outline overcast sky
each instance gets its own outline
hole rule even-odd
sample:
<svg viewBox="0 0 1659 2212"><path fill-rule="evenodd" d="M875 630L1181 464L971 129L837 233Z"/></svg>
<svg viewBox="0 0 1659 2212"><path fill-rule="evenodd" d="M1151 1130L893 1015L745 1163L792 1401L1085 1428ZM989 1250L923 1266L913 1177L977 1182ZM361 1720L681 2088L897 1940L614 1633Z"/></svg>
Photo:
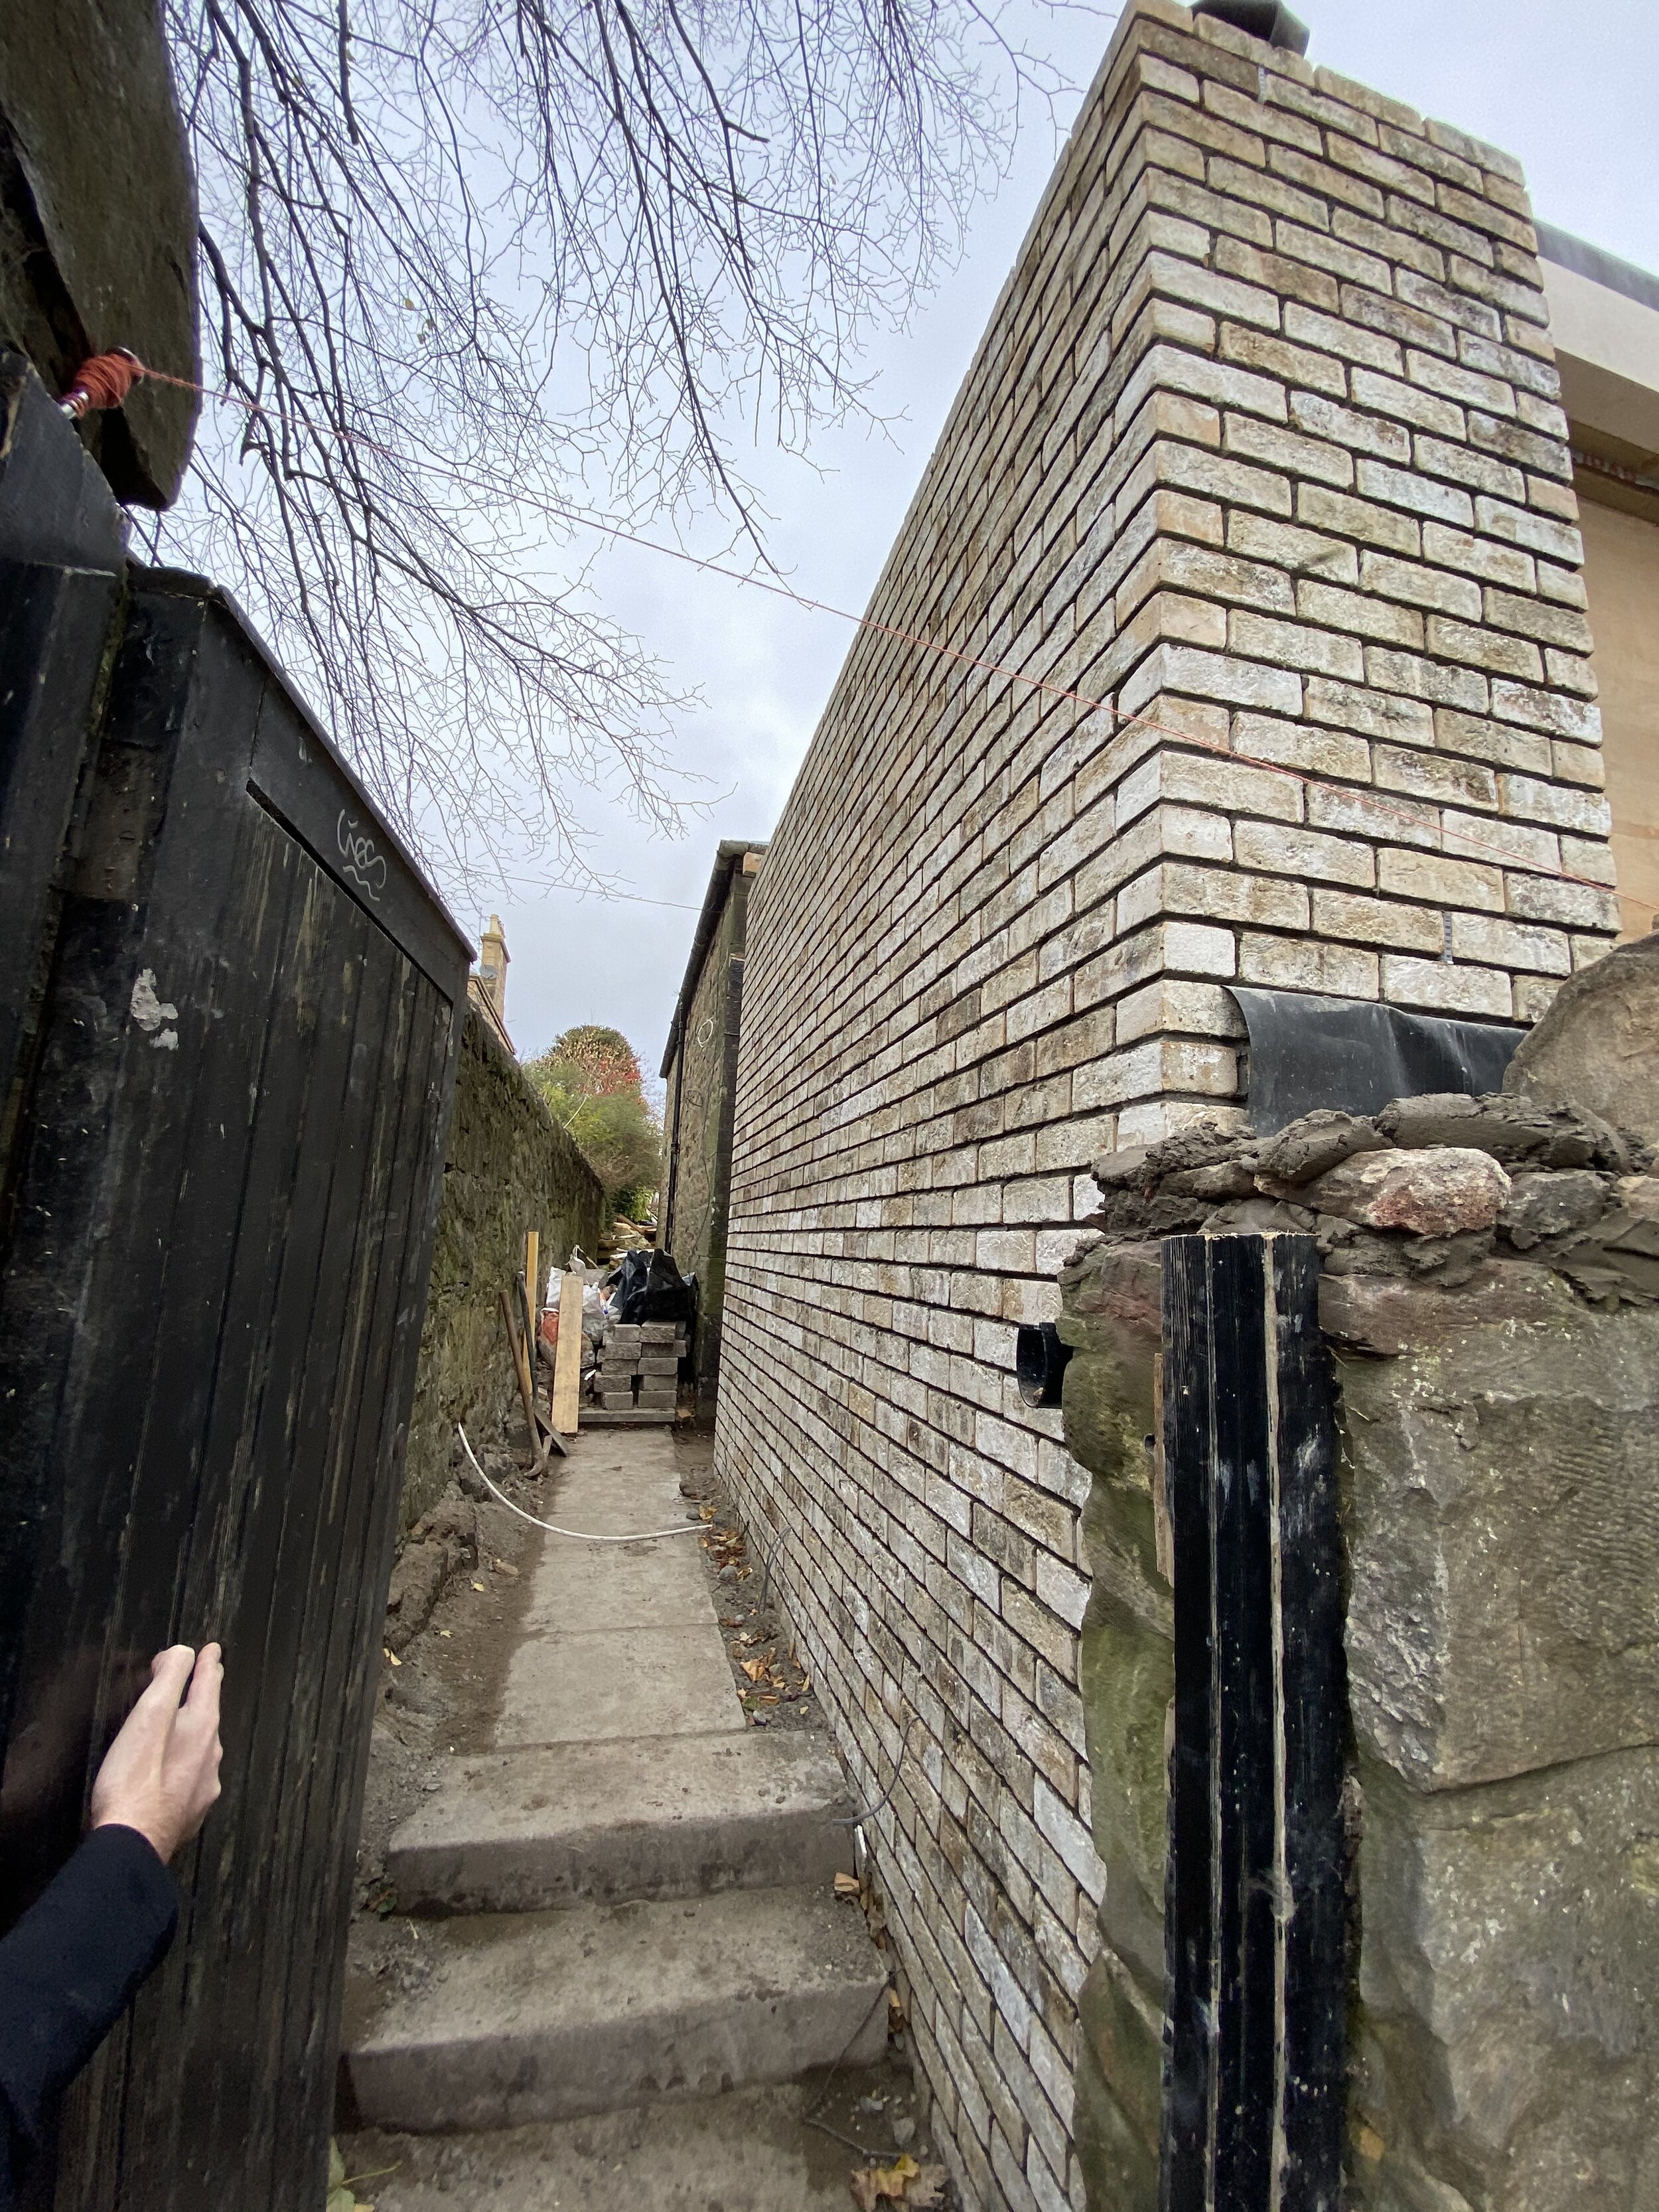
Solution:
<svg viewBox="0 0 1659 2212"><path fill-rule="evenodd" d="M650 839L623 814L593 808L594 863L642 901L603 902L528 883L502 914L510 950L508 1027L526 1058L574 1023L604 1022L622 1029L654 1073L718 840L769 835L850 640L847 625L641 550L606 551L592 573L605 606L661 657L676 687L703 702L680 722L677 747L684 767L707 779L708 808L678 842ZM1292 0L1311 27L1310 58L1511 151L1524 163L1538 216L1639 265L1659 271L1659 3L1638 0ZM866 356L873 408L890 425L886 437L850 431L824 438L806 462L758 449L744 459L772 517L771 554L798 591L856 611L863 608L1057 155L1047 118L1026 132L999 195L976 212L963 259L905 333L880 339ZM1028 9L1026 37L1085 88L1110 33L1101 17ZM483 916L464 911L458 917L475 938Z"/></svg>

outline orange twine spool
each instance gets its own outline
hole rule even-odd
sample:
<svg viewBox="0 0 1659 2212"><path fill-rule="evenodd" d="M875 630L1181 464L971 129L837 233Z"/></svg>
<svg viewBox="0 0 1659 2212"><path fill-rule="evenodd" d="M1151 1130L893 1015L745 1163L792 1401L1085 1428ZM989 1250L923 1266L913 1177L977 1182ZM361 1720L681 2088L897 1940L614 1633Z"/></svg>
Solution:
<svg viewBox="0 0 1659 2212"><path fill-rule="evenodd" d="M90 412L120 408L134 386L147 374L144 366L129 349L119 348L92 357L81 366L69 391L60 398L59 404L64 413L77 421Z"/></svg>

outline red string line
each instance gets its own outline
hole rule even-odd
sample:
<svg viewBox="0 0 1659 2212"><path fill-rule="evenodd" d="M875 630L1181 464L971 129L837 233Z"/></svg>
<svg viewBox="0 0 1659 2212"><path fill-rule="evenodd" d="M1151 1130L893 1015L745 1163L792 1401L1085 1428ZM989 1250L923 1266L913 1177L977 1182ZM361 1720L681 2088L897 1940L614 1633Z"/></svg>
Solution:
<svg viewBox="0 0 1659 2212"><path fill-rule="evenodd" d="M520 488L477 470L466 476L428 458L422 464L429 474L471 490L481 484L543 516L574 525L784 599L805 611L823 614L977 670L1020 684L1039 693L1164 737L1178 745L1244 764L1311 791L1339 798L1363 793L1370 812L1420 830L1425 826L1419 815L1376 795L1373 787L1334 784L1210 738L1116 708L1110 703L890 623L803 594L777 579L757 576L641 535L611 520L580 509L532 497ZM149 368L124 348L87 362L61 405L78 417L94 405L119 405L136 381L146 379L240 408L251 415L269 420L270 410L243 397ZM1659 904L1564 868L1545 869L1505 847L1459 830L1449 833L1459 848L1486 854L1525 872L1603 892L1659 916ZM327 434L340 442L355 445L403 467L408 457L384 442L336 427ZM99 390L118 391L110 401L88 396Z"/></svg>

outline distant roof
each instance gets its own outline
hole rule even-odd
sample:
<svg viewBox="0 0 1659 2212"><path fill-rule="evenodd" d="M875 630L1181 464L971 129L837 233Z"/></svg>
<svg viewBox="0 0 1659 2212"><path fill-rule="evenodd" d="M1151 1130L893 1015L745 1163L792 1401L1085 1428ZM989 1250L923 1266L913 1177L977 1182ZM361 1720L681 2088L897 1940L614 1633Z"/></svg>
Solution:
<svg viewBox="0 0 1659 2212"><path fill-rule="evenodd" d="M1534 223L1541 258L1652 308L1659 311L1659 277L1568 233L1540 222Z"/></svg>
<svg viewBox="0 0 1659 2212"><path fill-rule="evenodd" d="M672 1020L659 1073L665 1077L676 1054L685 1018L694 996L706 957L720 923L731 878L747 854L765 853L765 842L722 841L718 848L716 859L695 933L686 969Z"/></svg>

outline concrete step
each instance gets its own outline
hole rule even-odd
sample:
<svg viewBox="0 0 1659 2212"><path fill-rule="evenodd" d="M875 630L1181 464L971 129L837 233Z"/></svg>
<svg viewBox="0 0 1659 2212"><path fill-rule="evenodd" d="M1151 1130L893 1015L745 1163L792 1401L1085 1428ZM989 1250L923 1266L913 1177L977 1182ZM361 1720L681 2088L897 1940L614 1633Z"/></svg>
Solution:
<svg viewBox="0 0 1659 2212"><path fill-rule="evenodd" d="M815 2066L873 2062L885 2046L884 1969L857 1906L820 1888L730 1892L713 1898L430 1922L430 1978L413 1992L383 1992L368 2017L347 2021L346 2057L357 2107L364 2124L419 2133L447 2129L502 2129L796 2078Z"/></svg>
<svg viewBox="0 0 1659 2212"><path fill-rule="evenodd" d="M392 1835L386 1863L405 1911L520 1912L580 1904L669 1899L795 1883L829 1889L837 1870L853 1871L849 1831L827 1823L854 1810L837 1760L823 1735L749 1729L740 1734L605 1741L450 1758L437 1790Z"/></svg>
<svg viewBox="0 0 1659 2212"><path fill-rule="evenodd" d="M852 2212L848 2179L859 2154L805 2118L822 2118L843 2136L879 2146L884 2163L891 2161L894 2118L910 2118L912 2155L929 2154L914 2124L914 2080L900 2069L848 2067L799 2083L753 2087L712 2099L668 2102L501 2131L416 2136L374 2130L341 2137L347 2174L375 2176L362 2190L380 2212ZM873 2117L857 2102L872 2091L884 2108Z"/></svg>

